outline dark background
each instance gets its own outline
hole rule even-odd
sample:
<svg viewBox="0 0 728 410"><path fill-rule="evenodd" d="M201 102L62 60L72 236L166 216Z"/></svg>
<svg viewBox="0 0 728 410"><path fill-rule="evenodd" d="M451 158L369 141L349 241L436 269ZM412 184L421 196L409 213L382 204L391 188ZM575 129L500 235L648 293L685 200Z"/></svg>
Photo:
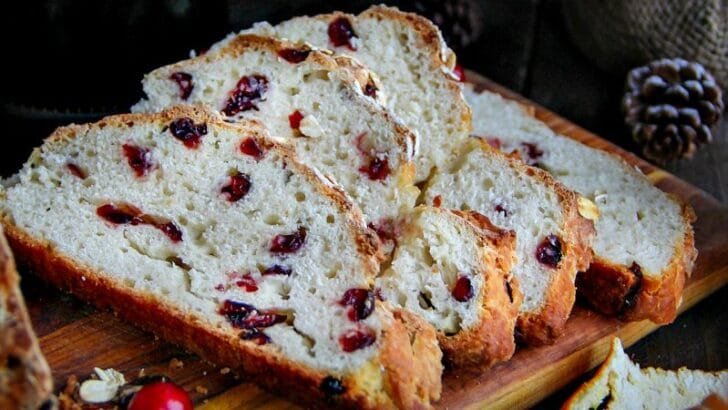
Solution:
<svg viewBox="0 0 728 410"><path fill-rule="evenodd" d="M0 175L8 176L24 162L32 149L57 126L72 122L92 121L104 115L125 111L142 96L140 82L144 73L162 65L186 58L191 49L202 50L232 31L247 27L255 21L267 20L273 23L298 15L341 10L357 13L373 2L359 0L322 2L300 1L168 0L164 1L116 0L81 1L60 0L45 2L33 1L13 2L13 10L5 10L0 16L3 43L3 68L6 73L0 92L0 113L3 126L3 146L0 150ZM603 137L632 150L619 108L626 72L605 72L592 65L574 45L565 27L562 8L570 7L569 2L538 0L483 0L477 5L482 13L479 39L464 47L455 47L462 65L518 92ZM712 370L728 368L728 345L724 342L728 327L728 315L725 308L728 288L724 288L682 316L674 323L652 334L630 349L629 353L644 366L656 365L671 368L683 366ZM728 126L724 118L715 131L716 142L698 151L694 160L668 164L667 169L713 195L724 203L728 202ZM572 384L543 403L541 407L558 407L576 386ZM406 2L389 2L406 8Z"/></svg>

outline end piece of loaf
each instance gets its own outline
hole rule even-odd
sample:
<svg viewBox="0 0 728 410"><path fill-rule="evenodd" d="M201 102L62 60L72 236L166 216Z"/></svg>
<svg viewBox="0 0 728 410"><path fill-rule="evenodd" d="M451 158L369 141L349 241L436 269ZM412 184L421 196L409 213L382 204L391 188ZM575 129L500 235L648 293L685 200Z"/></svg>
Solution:
<svg viewBox="0 0 728 410"><path fill-rule="evenodd" d="M496 226L516 232L516 254L518 259L512 271L523 294L517 328L524 342L534 344L550 343L563 332L575 299L574 282L577 272L587 268L591 260L590 246L593 233L593 223L579 214L577 195L553 179L544 171L524 164L493 149L483 140L472 138L464 147L458 162L453 168L436 173L425 188L424 197L426 203L461 210L474 210L488 217Z"/></svg>
<svg viewBox="0 0 728 410"><path fill-rule="evenodd" d="M609 355L594 377L575 392L563 406L563 410L614 409L687 409L700 405L703 400L713 394L728 398L728 371L708 372L683 368L673 371L656 368L640 369L639 365L632 362L622 348L619 338L614 338Z"/></svg>
<svg viewBox="0 0 728 410"><path fill-rule="evenodd" d="M235 37L218 51L157 69L145 76L143 83L147 97L132 108L138 112L154 112L176 104L200 104L222 112L228 120L255 119L265 124L274 136L284 138L294 146L298 157L342 185L363 212L368 223L379 232L385 230L399 214L412 208L419 192L414 185L414 135L371 97L367 96L353 71L361 73L363 69L349 58L341 57L346 67L327 54L304 45L253 35ZM184 87L180 87L180 75L185 75Z"/></svg>
<svg viewBox="0 0 728 410"><path fill-rule="evenodd" d="M593 245L595 256L589 271L578 274L577 288L595 308L606 314L617 315L626 320L649 319L657 323L670 323L676 316L684 284L691 272L697 254L691 222L696 218L691 208L652 185L644 175L620 158L553 132L516 102L507 100L496 94L467 87L465 94L475 113L473 122L475 134L487 138L505 152L518 151L526 162L536 163L569 188L592 200L599 207L600 217L595 223L596 233Z"/></svg>
<svg viewBox="0 0 728 410"><path fill-rule="evenodd" d="M19 286L19 278L12 255L1 229L0 230L0 408L5 409L34 410L40 408L51 395L53 386L49 367L41 351L30 321Z"/></svg>
<svg viewBox="0 0 728 410"><path fill-rule="evenodd" d="M392 262L376 281L378 295L395 305L403 307L424 318L438 330L440 344L447 360L457 366L468 365L486 366L509 359L515 350L514 331L521 295L510 274L515 258L515 233L494 227L487 218L473 211L457 211L419 205L404 221Z"/></svg>
<svg viewBox="0 0 728 410"><path fill-rule="evenodd" d="M298 161L292 148L268 138L264 128L257 122L226 123L222 117L199 108L180 106L160 113L112 116L94 124L61 127L36 151L0 197L2 221L15 252L48 280L99 306L114 308L121 316L212 361L239 369L252 381L293 398L367 408L428 406L439 397L441 364L435 331L427 324L374 300L372 287L381 256L377 240L364 223L362 215L341 190Z"/></svg>
<svg viewBox="0 0 728 410"><path fill-rule="evenodd" d="M452 72L456 60L455 55L446 45L438 28L424 17L385 6L373 6L358 15L354 15L338 12L310 17L297 17L274 26L266 23L260 23L241 33L254 33L307 42L317 47L331 50L340 55L351 56L362 63L377 75L386 98L387 106L409 127L416 132L418 139L418 153L416 159L416 181L425 181L434 167L444 167L452 160L457 147L471 133L470 110L462 95L461 85ZM209 49L214 52L233 39L236 35L231 35Z"/></svg>

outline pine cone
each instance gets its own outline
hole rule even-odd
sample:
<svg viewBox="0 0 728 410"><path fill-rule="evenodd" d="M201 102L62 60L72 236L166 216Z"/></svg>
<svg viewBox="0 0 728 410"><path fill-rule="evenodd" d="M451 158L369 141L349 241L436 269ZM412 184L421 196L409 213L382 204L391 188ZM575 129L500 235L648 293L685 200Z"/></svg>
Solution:
<svg viewBox="0 0 728 410"><path fill-rule="evenodd" d="M483 12L477 1L473 0L398 0L395 4L403 10L417 13L429 19L439 27L448 45L458 52L476 41L483 31L483 26L482 22L484 18Z"/></svg>
<svg viewBox="0 0 728 410"><path fill-rule="evenodd" d="M724 107L721 90L710 73L701 64L678 58L658 60L630 71L627 77L626 92L623 101L626 123L631 129L633 139L639 144L645 157L661 164L677 158L691 158L699 144L706 144L712 141L711 128L719 119Z"/></svg>

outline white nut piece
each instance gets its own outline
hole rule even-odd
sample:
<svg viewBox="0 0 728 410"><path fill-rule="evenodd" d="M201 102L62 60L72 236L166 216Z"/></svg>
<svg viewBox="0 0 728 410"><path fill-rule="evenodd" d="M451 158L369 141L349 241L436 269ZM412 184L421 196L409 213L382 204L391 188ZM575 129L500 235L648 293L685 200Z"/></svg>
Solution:
<svg viewBox="0 0 728 410"><path fill-rule="evenodd" d="M304 135L308 137L315 138L321 138L324 134L323 130L321 126L313 115L305 115L301 121L299 127L299 131Z"/></svg>
<svg viewBox="0 0 728 410"><path fill-rule="evenodd" d="M80 387L79 392L80 397L84 402L91 403L102 403L112 400L116 395L119 388L127 382L122 374L114 369L105 369L95 368L94 370L99 379L90 379L83 382Z"/></svg>

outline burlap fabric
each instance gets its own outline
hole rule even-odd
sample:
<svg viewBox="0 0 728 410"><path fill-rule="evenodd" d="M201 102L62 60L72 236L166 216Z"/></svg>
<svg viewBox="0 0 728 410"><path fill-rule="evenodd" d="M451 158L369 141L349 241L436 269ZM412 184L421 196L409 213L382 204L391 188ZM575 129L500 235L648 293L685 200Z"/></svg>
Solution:
<svg viewBox="0 0 728 410"><path fill-rule="evenodd" d="M574 42L591 61L602 69L622 75L629 69L659 58L669 58L680 57L703 64L713 75L724 90L728 87L728 0L568 0L563 3L563 12L567 28Z"/></svg>

